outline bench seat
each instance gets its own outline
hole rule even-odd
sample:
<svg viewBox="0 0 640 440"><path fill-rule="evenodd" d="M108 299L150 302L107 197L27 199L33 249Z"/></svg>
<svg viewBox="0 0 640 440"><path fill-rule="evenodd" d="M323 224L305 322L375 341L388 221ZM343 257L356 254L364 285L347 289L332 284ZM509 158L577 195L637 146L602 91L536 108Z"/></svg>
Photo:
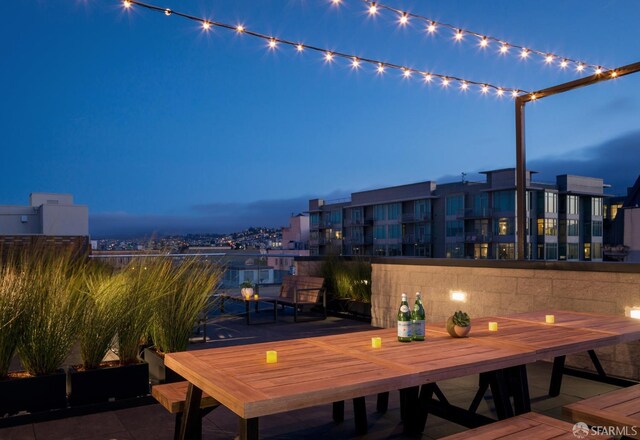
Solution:
<svg viewBox="0 0 640 440"><path fill-rule="evenodd" d="M446 437L443 439L450 440L461 440L465 439L484 440L515 439L534 439L538 440L555 439L575 440L577 438L582 438L574 435L573 430L573 424L536 413L530 412L483 426ZM590 434L584 437L590 439L611 439L614 437L593 435Z"/></svg>
<svg viewBox="0 0 640 440"><path fill-rule="evenodd" d="M300 276L284 276L278 298L261 299L262 301L269 302L274 304L274 315L277 319L277 305L294 307L294 322L298 322L298 309L304 306L313 306L321 304L323 308L323 314L322 319L326 319L327 315L326 310L326 291L324 287L324 278L320 277Z"/></svg>
<svg viewBox="0 0 640 440"><path fill-rule="evenodd" d="M640 439L640 385L636 385L629 387L619 389L570 404L563 407L563 413L575 421L584 422L591 426L616 427L624 430L626 427L626 436L632 438ZM635 426L637 429L630 429Z"/></svg>

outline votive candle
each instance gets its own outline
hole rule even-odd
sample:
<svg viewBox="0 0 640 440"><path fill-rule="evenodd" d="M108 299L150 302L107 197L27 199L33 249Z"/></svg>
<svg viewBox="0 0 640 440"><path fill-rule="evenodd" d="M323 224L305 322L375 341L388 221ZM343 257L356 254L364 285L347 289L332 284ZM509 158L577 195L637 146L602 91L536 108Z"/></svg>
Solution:
<svg viewBox="0 0 640 440"><path fill-rule="evenodd" d="M382 342L382 338L380 337L373 337L372 336L371 341L372 348L381 348Z"/></svg>
<svg viewBox="0 0 640 440"><path fill-rule="evenodd" d="M259 295L257 294L258 293L254 294L254 300L258 300L259 299Z"/></svg>
<svg viewBox="0 0 640 440"><path fill-rule="evenodd" d="M554 315L545 315L545 322L548 324L553 324L555 323L555 319Z"/></svg>
<svg viewBox="0 0 640 440"><path fill-rule="evenodd" d="M271 350L266 352L266 362L269 364L277 363L277 351Z"/></svg>
<svg viewBox="0 0 640 440"><path fill-rule="evenodd" d="M489 331L498 331L498 323L496 322L490 322L489 321L488 326Z"/></svg>

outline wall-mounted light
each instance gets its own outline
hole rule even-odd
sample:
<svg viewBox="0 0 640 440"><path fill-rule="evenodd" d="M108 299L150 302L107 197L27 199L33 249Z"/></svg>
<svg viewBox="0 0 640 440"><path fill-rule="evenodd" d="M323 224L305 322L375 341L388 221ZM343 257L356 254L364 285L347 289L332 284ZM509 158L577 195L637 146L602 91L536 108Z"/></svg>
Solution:
<svg viewBox="0 0 640 440"><path fill-rule="evenodd" d="M466 302L467 300L467 293L462 291L451 291L450 294L450 298L452 301L459 302Z"/></svg>
<svg viewBox="0 0 640 440"><path fill-rule="evenodd" d="M640 319L640 307L625 307L625 316L636 319Z"/></svg>

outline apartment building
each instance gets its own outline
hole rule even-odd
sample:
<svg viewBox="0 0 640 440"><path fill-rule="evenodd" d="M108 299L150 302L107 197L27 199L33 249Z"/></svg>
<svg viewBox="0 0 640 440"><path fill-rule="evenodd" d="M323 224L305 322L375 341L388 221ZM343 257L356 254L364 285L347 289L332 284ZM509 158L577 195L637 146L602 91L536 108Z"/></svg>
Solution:
<svg viewBox="0 0 640 440"><path fill-rule="evenodd" d="M516 209L515 168L483 172L485 182L464 181L442 184L430 181L354 193L349 200L325 203L322 199L309 200L310 226L310 255L340 254L345 255L406 256L444 258L514 259L516 250ZM602 260L603 211L604 181L598 178L567 175L558 175L554 184L531 181L533 172L527 173L527 258L542 260Z"/></svg>

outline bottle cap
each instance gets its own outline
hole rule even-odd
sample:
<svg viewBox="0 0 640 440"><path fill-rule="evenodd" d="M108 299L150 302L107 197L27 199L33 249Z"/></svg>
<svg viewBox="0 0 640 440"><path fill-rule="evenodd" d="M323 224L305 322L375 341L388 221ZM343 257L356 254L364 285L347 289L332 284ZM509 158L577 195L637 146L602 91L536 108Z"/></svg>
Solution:
<svg viewBox="0 0 640 440"><path fill-rule="evenodd" d="M420 297L421 296L421 292L419 291L417 292L416 293L416 297Z"/></svg>
<svg viewBox="0 0 640 440"><path fill-rule="evenodd" d="M401 297L402 297L403 300L406 300L407 299L407 295L406 293L402 293Z"/></svg>

